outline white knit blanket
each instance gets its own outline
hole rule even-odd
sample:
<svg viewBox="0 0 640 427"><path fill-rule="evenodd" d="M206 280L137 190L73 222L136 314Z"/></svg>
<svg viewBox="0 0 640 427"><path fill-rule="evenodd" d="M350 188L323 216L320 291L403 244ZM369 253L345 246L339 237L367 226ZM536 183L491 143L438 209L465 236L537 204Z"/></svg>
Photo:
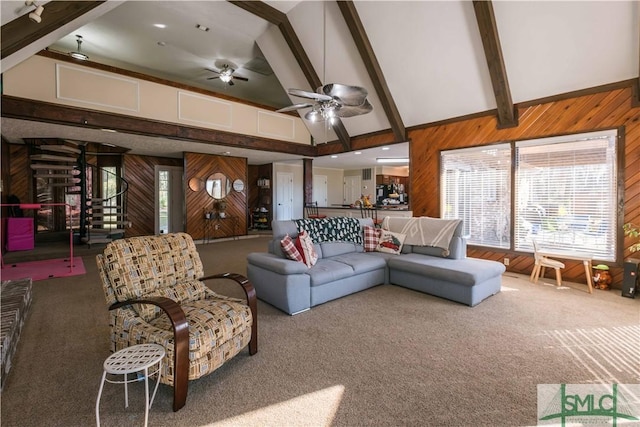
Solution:
<svg viewBox="0 0 640 427"><path fill-rule="evenodd" d="M394 232L405 234L406 236L404 244L436 247L443 249L443 256L449 256L449 246L455 230L461 220L457 219L451 220L427 217L412 217L408 218L402 217L385 217L382 224L382 228Z"/></svg>

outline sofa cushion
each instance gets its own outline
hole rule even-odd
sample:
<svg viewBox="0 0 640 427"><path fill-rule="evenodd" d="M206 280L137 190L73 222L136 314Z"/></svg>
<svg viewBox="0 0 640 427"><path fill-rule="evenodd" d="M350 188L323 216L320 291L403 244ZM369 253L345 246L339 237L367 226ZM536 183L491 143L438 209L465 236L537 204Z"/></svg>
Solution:
<svg viewBox="0 0 640 427"><path fill-rule="evenodd" d="M363 226L364 238L364 242L363 244L365 252L371 252L375 251L378 245L380 238L381 229L375 227L367 226Z"/></svg>
<svg viewBox="0 0 640 427"><path fill-rule="evenodd" d="M318 256L314 248L313 242L305 230L301 230L296 240L295 245L299 252L302 257L304 263L309 267L315 265L318 259Z"/></svg>
<svg viewBox="0 0 640 427"><path fill-rule="evenodd" d="M310 277L311 286L317 286L338 280L353 276L354 272L353 268L349 265L332 259L320 259L313 267L306 272Z"/></svg>
<svg viewBox="0 0 640 427"><path fill-rule="evenodd" d="M386 230L382 230L380 236L379 242L377 247L375 251L396 254L400 254L402 249L403 243L405 239L406 235L401 233L396 233Z"/></svg>
<svg viewBox="0 0 640 427"><path fill-rule="evenodd" d="M350 242L330 242L325 243L321 243L320 245L322 249L322 258L329 258L334 257L348 253L358 252L363 250L362 247Z"/></svg>
<svg viewBox="0 0 640 427"><path fill-rule="evenodd" d="M289 235L286 235L281 241L281 247L283 252L287 258L295 261L304 262L303 258L299 251L295 245L295 244Z"/></svg>
<svg viewBox="0 0 640 427"><path fill-rule="evenodd" d="M349 253L332 259L348 265L353 269L354 274L359 274L375 270L386 268L386 258L374 256L371 254L362 252L360 253Z"/></svg>
<svg viewBox="0 0 640 427"><path fill-rule="evenodd" d="M473 258L469 258L453 260L445 258L435 257L413 253L404 255L401 257L395 257L388 260L388 265L390 269L395 269L425 276L434 279L455 283L466 286L473 286L486 280L501 275L505 270L505 266L498 262Z"/></svg>

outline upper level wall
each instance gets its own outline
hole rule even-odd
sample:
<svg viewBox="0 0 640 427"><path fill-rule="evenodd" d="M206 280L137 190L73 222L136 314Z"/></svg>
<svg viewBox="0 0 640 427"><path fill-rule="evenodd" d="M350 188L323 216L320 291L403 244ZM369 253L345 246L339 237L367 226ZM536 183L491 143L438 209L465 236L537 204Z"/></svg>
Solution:
<svg viewBox="0 0 640 427"><path fill-rule="evenodd" d="M260 108L127 76L36 55L17 65L3 74L3 94L18 97L70 106L198 127L310 145L310 135L302 119Z"/></svg>

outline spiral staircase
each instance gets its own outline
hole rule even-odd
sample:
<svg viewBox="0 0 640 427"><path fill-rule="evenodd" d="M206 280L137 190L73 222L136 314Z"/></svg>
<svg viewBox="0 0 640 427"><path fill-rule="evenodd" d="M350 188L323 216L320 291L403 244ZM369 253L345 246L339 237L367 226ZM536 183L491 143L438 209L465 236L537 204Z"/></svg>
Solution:
<svg viewBox="0 0 640 427"><path fill-rule="evenodd" d="M72 227L79 237L79 241L88 245L99 243L107 243L116 238L123 237L126 229L131 226L126 214L126 207L128 184L126 180L107 169L86 162L86 146L65 141L64 143L50 143L30 144L30 166L34 173L37 191L37 203L45 205L49 203L66 203L70 205L65 214L65 227ZM101 184L107 180L113 184L105 187Z"/></svg>

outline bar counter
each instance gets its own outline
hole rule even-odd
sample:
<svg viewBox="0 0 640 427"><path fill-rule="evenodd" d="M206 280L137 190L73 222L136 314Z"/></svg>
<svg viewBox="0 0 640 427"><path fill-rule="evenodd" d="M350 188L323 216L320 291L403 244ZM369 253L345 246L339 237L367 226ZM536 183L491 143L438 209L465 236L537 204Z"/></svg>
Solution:
<svg viewBox="0 0 640 427"><path fill-rule="evenodd" d="M340 206L331 206L329 207L318 207L319 213L326 215L329 217L348 217L361 218L360 207ZM386 216L395 217L412 217L412 211L408 209L408 205L394 205L390 206L377 207L377 216L381 219Z"/></svg>

